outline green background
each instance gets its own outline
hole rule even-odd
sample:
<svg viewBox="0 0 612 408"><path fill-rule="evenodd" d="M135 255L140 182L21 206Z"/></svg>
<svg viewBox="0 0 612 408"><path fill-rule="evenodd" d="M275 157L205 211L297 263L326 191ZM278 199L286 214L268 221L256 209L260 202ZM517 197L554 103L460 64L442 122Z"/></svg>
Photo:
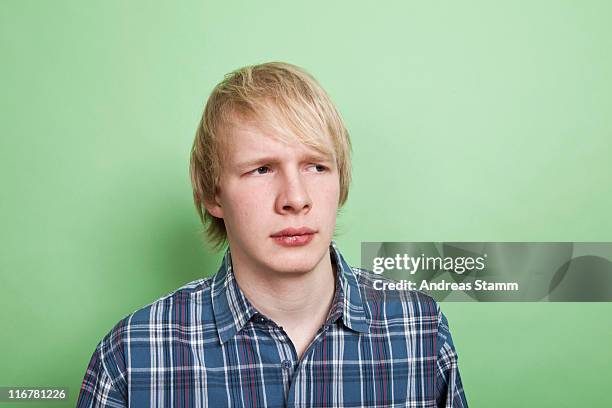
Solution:
<svg viewBox="0 0 612 408"><path fill-rule="evenodd" d="M339 219L337 242L352 264L360 264L360 241L612 241L611 139L612 135L612 3L605 1L399 1L395 2L313 1L190 2L110 1L4 1L0 5L1 58L0 93L0 211L1 329L0 386L69 386L73 407L88 362L98 341L124 316L188 282L215 272L221 256L205 250L188 180L188 157L196 126L208 94L225 73L244 65L280 59L305 67L326 87L345 119L354 147L354 183ZM612 404L610 365L612 361L612 303L443 303L455 340L468 403L474 407L536 407L603 406Z"/></svg>

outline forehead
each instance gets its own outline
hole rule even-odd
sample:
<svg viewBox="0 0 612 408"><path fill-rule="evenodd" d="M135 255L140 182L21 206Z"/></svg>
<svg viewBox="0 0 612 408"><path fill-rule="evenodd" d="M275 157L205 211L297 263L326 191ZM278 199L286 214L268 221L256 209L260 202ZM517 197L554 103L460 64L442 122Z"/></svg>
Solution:
<svg viewBox="0 0 612 408"><path fill-rule="evenodd" d="M291 131L289 125L282 123L272 123L260 120L236 116L232 121L224 126L222 141L222 148L224 159L230 163L245 157L264 155L277 155L298 154L316 156L320 156L327 159L333 159L335 155L333 142L328 134L303 136L297 131Z"/></svg>

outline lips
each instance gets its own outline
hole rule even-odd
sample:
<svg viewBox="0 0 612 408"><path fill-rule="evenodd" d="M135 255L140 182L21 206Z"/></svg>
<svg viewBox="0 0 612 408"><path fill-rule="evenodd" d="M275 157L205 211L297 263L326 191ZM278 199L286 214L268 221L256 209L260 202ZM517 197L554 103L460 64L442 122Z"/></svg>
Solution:
<svg viewBox="0 0 612 408"><path fill-rule="evenodd" d="M303 247L309 244L314 238L316 231L306 227L302 227L298 228L287 228L270 235L275 243L283 247L289 248L296 247Z"/></svg>
<svg viewBox="0 0 612 408"><path fill-rule="evenodd" d="M307 227L302 227L298 228L287 228L270 235L275 243L283 247L289 248L296 247L302 247L307 245L313 240L315 235L317 231Z"/></svg>
<svg viewBox="0 0 612 408"><path fill-rule="evenodd" d="M287 237L305 235L314 234L316 231L310 228L306 227L292 228L290 227L277 232L271 235L271 237Z"/></svg>

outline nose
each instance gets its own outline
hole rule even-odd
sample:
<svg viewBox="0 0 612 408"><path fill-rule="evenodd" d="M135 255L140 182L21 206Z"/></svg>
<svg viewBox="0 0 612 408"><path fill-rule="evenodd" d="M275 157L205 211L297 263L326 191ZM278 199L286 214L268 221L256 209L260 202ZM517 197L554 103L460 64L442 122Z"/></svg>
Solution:
<svg viewBox="0 0 612 408"><path fill-rule="evenodd" d="M312 203L304 177L296 170L294 171L285 173L280 182L279 193L276 202L276 211L282 214L308 212L312 205Z"/></svg>

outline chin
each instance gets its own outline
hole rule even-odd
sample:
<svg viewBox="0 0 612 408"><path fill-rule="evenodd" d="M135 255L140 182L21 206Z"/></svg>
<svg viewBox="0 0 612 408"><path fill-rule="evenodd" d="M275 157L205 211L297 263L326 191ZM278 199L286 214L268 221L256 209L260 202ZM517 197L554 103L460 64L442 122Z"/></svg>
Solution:
<svg viewBox="0 0 612 408"><path fill-rule="evenodd" d="M314 269L317 265L320 259L317 253L310 253L306 254L300 251L295 251L288 253L283 253L281 252L274 255L273 265L270 265L273 269L282 273L306 273Z"/></svg>
<svg viewBox="0 0 612 408"><path fill-rule="evenodd" d="M313 256L311 259L304 259L303 257L296 259L292 257L280 257L275 260L274 264L274 269L282 273L306 273L312 270L316 267L317 263Z"/></svg>
<svg viewBox="0 0 612 408"><path fill-rule="evenodd" d="M270 269L283 273L303 273L308 272L314 269L328 250L328 243L324 242L317 232L311 242L303 246L285 247L277 244L270 239L270 243L261 255L260 259L267 264Z"/></svg>

